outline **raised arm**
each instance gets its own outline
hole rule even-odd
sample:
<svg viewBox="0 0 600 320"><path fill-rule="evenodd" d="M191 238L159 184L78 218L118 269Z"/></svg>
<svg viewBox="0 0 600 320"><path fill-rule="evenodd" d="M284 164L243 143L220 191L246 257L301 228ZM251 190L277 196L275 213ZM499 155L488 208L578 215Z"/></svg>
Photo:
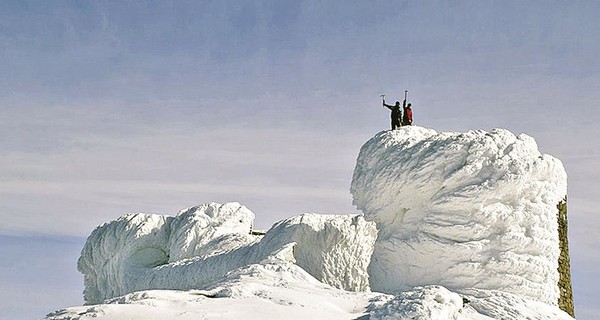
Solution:
<svg viewBox="0 0 600 320"><path fill-rule="evenodd" d="M388 109L392 110L392 107L394 106L385 104L385 100L383 100L383 106L388 108Z"/></svg>

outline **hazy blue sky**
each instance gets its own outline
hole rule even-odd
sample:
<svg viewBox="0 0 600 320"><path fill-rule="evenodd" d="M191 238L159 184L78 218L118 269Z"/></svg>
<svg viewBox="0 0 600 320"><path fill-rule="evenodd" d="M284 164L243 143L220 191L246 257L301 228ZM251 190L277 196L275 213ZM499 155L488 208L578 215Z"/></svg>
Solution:
<svg viewBox="0 0 600 320"><path fill-rule="evenodd" d="M562 159L569 175L569 203L572 270L578 319L600 318L598 299L600 252L596 244L600 230L600 193L597 187L600 164L600 111L600 2L530 1L129 1L21 1L0 1L0 254L0 287L12 290L14 299L0 299L0 310L11 310L11 319L38 317L54 309L80 303L81 277L75 270L76 258L86 236L95 226L128 212L176 213L179 209L210 201L240 201L257 214L256 226L265 229L277 220L303 212L356 213L348 190L359 147L375 133L389 126L389 111L381 107L379 94L386 94L393 103L407 89L414 106L415 123L440 131L503 128L535 137L541 150ZM40 309L26 310L38 296Z"/></svg>

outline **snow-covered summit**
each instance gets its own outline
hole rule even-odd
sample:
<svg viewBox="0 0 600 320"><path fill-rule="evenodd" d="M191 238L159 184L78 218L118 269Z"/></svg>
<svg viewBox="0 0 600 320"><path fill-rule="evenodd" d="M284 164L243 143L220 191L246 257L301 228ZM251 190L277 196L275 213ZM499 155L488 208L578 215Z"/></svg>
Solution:
<svg viewBox="0 0 600 320"><path fill-rule="evenodd" d="M500 290L554 305L558 302L558 260L559 252L557 214L557 205L567 194L567 177L561 162L552 156L541 154L532 138L524 134L517 136L506 130L437 133L433 130L417 127L404 127L399 130L380 132L363 146L358 157L351 188L355 205L364 212L366 219L377 222L379 235L369 270L372 289L388 293L407 290L421 285L442 285L458 291L468 288Z"/></svg>
<svg viewBox="0 0 600 320"><path fill-rule="evenodd" d="M566 194L566 174L559 160L539 152L534 140L526 135L517 136L505 130L440 133L420 127L404 127L399 130L380 132L363 146L358 157L351 187L354 203L365 215L328 215L304 214L279 221L263 235L252 230L254 213L239 203L210 203L181 210L176 216L138 213L127 215L98 227L88 238L77 266L84 275L86 306L63 309L48 315L48 320L103 319L254 319L275 318L298 319L443 319L466 320L499 319L573 319L557 307L559 242L556 205Z"/></svg>

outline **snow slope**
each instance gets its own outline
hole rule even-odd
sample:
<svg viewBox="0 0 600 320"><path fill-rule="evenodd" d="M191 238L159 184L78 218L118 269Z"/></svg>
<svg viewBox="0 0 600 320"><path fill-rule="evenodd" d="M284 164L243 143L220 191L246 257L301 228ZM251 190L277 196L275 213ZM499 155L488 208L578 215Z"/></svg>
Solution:
<svg viewBox="0 0 600 320"><path fill-rule="evenodd" d="M211 286L203 290L174 291L168 290L140 291L109 300L99 305L75 307L58 310L48 315L47 320L83 320L91 318L101 320L154 320L175 319L182 320L215 319L231 320L244 319L349 319L472 320L483 320L500 319L573 320L570 316L556 307L497 291L478 292L479 298L458 294L439 286L418 287L395 296L378 293L342 291L319 282L295 264L274 258L268 263L254 264L231 272Z"/></svg>
<svg viewBox="0 0 600 320"><path fill-rule="evenodd" d="M279 319L353 319L365 314L365 310L370 299L382 294L351 292L337 289L320 282L294 263L293 244L288 244L259 263L246 266L233 270L221 276L213 284L199 290L179 291L165 290L143 291L132 293L116 298L107 300L105 304L70 308L57 311L49 315L46 319L61 320L70 320L94 318L120 320L141 319L145 320L156 319Z"/></svg>
<svg viewBox="0 0 600 320"><path fill-rule="evenodd" d="M175 216L144 214L130 214L98 227L89 237L77 265L84 278L86 306L62 309L47 315L47 320L122 319L427 319L445 320L520 319L559 320L572 318L558 308L557 266L558 252L556 205L566 194L566 174L560 161L539 152L533 139L524 135L516 136L505 130L441 133L418 127L405 127L399 130L380 132L363 146L358 157L351 188L355 203L365 216L305 214L279 221L263 237L252 234L253 213L240 203L211 203L182 210Z"/></svg>
<svg viewBox="0 0 600 320"><path fill-rule="evenodd" d="M557 214L557 204L567 195L566 173L560 161L550 156L541 154L534 140L526 135L516 136L506 130L437 133L433 130L417 127L404 127L399 130L380 132L363 146L358 157L351 188L355 205L364 212L366 219L377 223L379 235L369 270L373 290L391 293L425 285L441 285L457 291L472 288L504 291L553 305L558 302L558 258L559 252Z"/></svg>

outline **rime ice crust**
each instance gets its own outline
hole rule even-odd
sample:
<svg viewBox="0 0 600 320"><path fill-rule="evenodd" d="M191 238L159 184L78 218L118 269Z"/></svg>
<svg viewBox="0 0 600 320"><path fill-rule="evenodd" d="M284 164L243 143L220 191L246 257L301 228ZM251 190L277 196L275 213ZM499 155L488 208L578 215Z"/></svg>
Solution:
<svg viewBox="0 0 600 320"><path fill-rule="evenodd" d="M306 214L284 220L276 224L263 238L251 234L254 213L239 203L217 204L217 202L181 210L176 217L140 213L127 215L98 227L88 238L78 262L78 268L84 275L84 298L87 303L96 303L136 291L159 289L201 289L209 286L229 272L254 264L272 264L274 260L297 264L318 280L330 286L351 291L369 291L369 283L367 270L377 234L375 223L366 221L360 216Z"/></svg>
<svg viewBox="0 0 600 320"><path fill-rule="evenodd" d="M373 222L367 222L360 216L304 214L280 221L269 230L261 241L260 245L266 244L271 247L276 247L291 242L297 243L294 254L296 264L321 281L334 287L350 291L369 291L369 279L367 271L377 235L377 231Z"/></svg>
<svg viewBox="0 0 600 320"><path fill-rule="evenodd" d="M396 131L379 133L362 147L351 187L355 203L366 216L304 214L277 222L262 238L250 234L254 214L239 203L207 204L182 210L177 216L130 214L98 227L88 238L77 267L85 276L85 302L103 304L62 309L47 315L47 320L104 319L196 319L200 316L208 319L273 318L300 319L397 319L401 318L474 320L489 319L574 319L557 306L557 285L558 245L556 205L566 193L566 175L560 161L538 152L534 140L524 135L516 136L504 130L441 133L418 127L406 127ZM390 292L394 295L369 292L369 279L373 290Z"/></svg>
<svg viewBox="0 0 600 320"><path fill-rule="evenodd" d="M257 238L250 235L255 217L254 213L244 206L238 203L229 203L223 204L210 203L181 210L170 224L169 250L170 256L169 262L195 257L204 258L224 252L231 251L255 242Z"/></svg>
<svg viewBox="0 0 600 320"><path fill-rule="evenodd" d="M96 228L87 239L78 262L78 270L84 274L84 300L88 303L95 303L135 291L151 289L184 288L205 285L216 278L222 276L222 271L211 269L216 263L230 269L242 266L247 260L234 261L234 257L216 254L215 250L208 250L216 241L220 251L235 252L244 257L241 253L248 245L259 240L249 234L254 216L250 210L238 203L228 203L223 205L212 203L183 210L175 217L160 215L139 213L126 215ZM246 229L245 233L238 232Z"/></svg>
<svg viewBox="0 0 600 320"><path fill-rule="evenodd" d="M438 133L433 130L417 127L404 127L399 130L380 132L363 146L358 157L351 187L354 203L365 215L365 219L377 222L379 233L369 270L372 290L387 292L405 291L417 286L436 284L457 291L467 288L499 290L556 306L558 298L558 257L559 253L556 212L556 204L567 195L566 173L561 162L553 157L540 153L534 140L526 135L516 136L506 130L497 129L487 132L478 130L464 133Z"/></svg>

